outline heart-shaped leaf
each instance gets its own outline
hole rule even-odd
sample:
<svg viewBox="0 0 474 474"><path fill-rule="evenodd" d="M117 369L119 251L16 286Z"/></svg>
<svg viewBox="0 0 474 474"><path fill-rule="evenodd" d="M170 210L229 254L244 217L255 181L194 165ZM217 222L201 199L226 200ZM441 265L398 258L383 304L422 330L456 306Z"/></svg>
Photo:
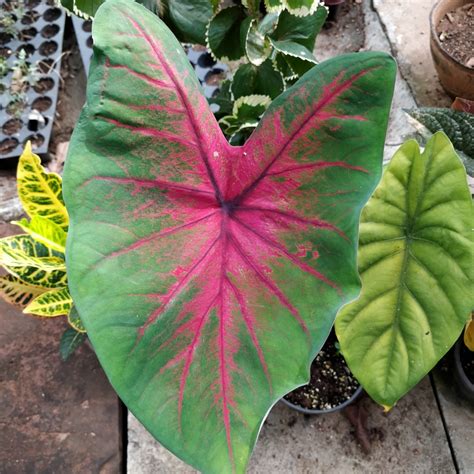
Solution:
<svg viewBox="0 0 474 474"><path fill-rule="evenodd" d="M362 291L359 299L343 308L336 319L336 330L342 351L352 371L373 399L386 406L391 406L426 375L457 339L473 306L473 242L471 229L473 220L472 203L464 169L449 140L443 133L439 131L428 143L423 154L414 140L403 145L395 155L386 170L379 186L362 213L360 231L359 270L362 280Z"/></svg>
<svg viewBox="0 0 474 474"><path fill-rule="evenodd" d="M163 23L139 5L125 0L108 0L98 12L93 27L95 51L88 84L87 103L72 137L65 172L64 191L71 219L67 250L68 274L71 293L96 352L120 397L161 443L198 469L211 473L243 472L268 409L284 394L308 380L310 363L328 335L338 308L357 294L356 246L359 212L378 181L395 72L394 60L384 53L361 53L342 56L317 66L271 104L251 138L241 147L231 147L220 130L181 47Z"/></svg>

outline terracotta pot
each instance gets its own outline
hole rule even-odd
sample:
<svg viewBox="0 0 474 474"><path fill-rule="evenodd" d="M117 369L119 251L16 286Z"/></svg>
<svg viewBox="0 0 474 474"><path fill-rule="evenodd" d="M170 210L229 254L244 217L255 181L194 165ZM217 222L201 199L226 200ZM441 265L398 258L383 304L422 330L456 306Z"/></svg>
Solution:
<svg viewBox="0 0 474 474"><path fill-rule="evenodd" d="M474 100L474 70L462 64L453 58L443 49L436 30L439 23L445 14L462 6L472 2L472 0L439 0L434 6L431 12L430 19L430 29L431 33L430 44L433 60L441 83L446 92L453 97L461 97Z"/></svg>

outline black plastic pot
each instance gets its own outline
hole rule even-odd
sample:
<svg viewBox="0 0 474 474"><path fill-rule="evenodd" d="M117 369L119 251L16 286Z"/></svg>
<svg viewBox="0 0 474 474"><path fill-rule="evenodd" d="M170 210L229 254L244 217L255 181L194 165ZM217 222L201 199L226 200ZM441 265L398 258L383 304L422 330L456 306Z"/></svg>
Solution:
<svg viewBox="0 0 474 474"><path fill-rule="evenodd" d="M468 351L464 344L463 336L462 334L456 343L453 352L453 357L454 379L458 387L459 391L464 397L474 403L474 384L470 381L465 372L463 367L461 358L463 351Z"/></svg>
<svg viewBox="0 0 474 474"><path fill-rule="evenodd" d="M298 405L296 405L283 398L281 400L284 404L293 409L301 413L308 415L318 415L327 414L339 411L353 403L358 399L359 399L363 392L362 386L359 386L358 388L350 398L343 403L335 407L328 409L324 410L314 409L310 409L304 408Z"/></svg>

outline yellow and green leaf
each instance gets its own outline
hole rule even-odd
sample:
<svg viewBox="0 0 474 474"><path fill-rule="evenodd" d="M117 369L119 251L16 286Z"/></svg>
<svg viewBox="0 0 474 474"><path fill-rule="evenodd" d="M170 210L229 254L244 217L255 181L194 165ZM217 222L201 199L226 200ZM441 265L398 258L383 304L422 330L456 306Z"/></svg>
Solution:
<svg viewBox="0 0 474 474"><path fill-rule="evenodd" d="M24 307L34 298L44 292L44 289L34 286L29 285L12 275L5 275L0 278L0 297L1 297L10 304L17 305Z"/></svg>
<svg viewBox="0 0 474 474"><path fill-rule="evenodd" d="M32 217L30 221L24 218L19 221L11 222L20 227L35 240L56 251L63 253L65 252L65 248L67 233L62 227L51 220L41 216L37 215Z"/></svg>
<svg viewBox="0 0 474 474"><path fill-rule="evenodd" d="M5 270L9 272L13 276L21 280L27 285L40 287L45 290L56 288L61 288L67 286L67 273L63 270L45 270L40 268L27 266L21 267L16 267L4 266Z"/></svg>
<svg viewBox="0 0 474 474"><path fill-rule="evenodd" d="M60 176L55 173L46 173L41 164L40 158L31 151L31 144L28 142L19 161L17 173L18 192L20 200L25 210L30 217L41 216L53 221L64 229L67 229L69 220L67 211L62 196L62 181Z"/></svg>
<svg viewBox="0 0 474 474"><path fill-rule="evenodd" d="M0 265L7 267L30 267L39 268L46 271L59 270L65 271L65 261L64 256L57 252L51 250L41 243L36 241L31 236L25 235L17 235L0 239Z"/></svg>
<svg viewBox="0 0 474 474"><path fill-rule="evenodd" d="M45 292L34 299L23 311L24 313L28 313L46 317L54 317L69 314L73 304L72 299L67 288L60 288Z"/></svg>

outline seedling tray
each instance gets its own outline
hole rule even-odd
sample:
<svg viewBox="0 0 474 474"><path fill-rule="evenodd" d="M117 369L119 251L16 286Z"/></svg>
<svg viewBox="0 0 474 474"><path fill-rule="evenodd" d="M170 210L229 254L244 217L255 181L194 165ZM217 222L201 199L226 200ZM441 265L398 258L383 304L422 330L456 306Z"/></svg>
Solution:
<svg viewBox="0 0 474 474"><path fill-rule="evenodd" d="M65 14L61 8L56 7L53 0L25 0L24 15L16 20L14 27L15 35L9 34L4 29L0 30L0 52L8 67L8 73L0 79L0 159L19 156L26 142L30 140L34 151L39 154L47 152L55 114L60 80L60 71ZM22 107L12 100L11 87L14 71L12 71L18 58L18 54L21 49L25 50L27 63L37 66L37 80L34 84L25 87L24 101ZM5 0L0 0L0 15L4 15Z"/></svg>
<svg viewBox="0 0 474 474"><path fill-rule="evenodd" d="M216 62L205 48L188 44L184 44L183 46L202 86L206 97L211 98L218 92L219 84L228 74L228 67L224 64ZM90 62L92 55L92 46L93 44L91 32L92 28L92 21L82 19L76 15L72 15L72 19L75 32L86 74L88 74Z"/></svg>
<svg viewBox="0 0 474 474"><path fill-rule="evenodd" d="M76 37L79 47L81 57L84 67L86 75L87 77L89 70L90 62L93 52L92 47L93 43L92 38L92 19L85 20L81 18L76 15L72 14L71 16Z"/></svg>

